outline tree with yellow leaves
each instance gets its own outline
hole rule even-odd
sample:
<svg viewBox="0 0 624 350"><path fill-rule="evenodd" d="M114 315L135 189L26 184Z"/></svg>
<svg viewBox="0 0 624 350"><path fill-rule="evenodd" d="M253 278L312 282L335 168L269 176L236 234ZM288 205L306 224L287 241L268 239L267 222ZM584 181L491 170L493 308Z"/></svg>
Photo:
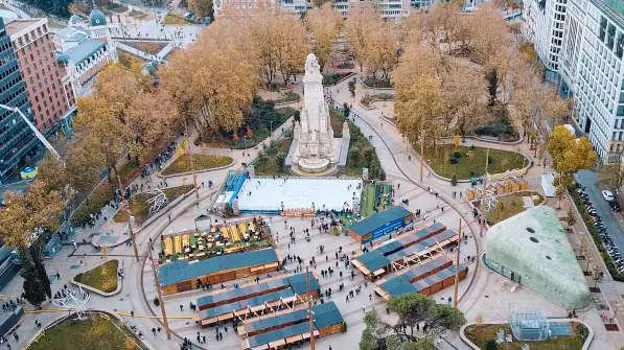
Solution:
<svg viewBox="0 0 624 350"><path fill-rule="evenodd" d="M312 9L306 13L305 22L309 32L312 34L313 45L313 51L317 57L322 71L325 66L329 61L332 53L332 47L334 43L339 36L341 32L343 21L341 14L333 9L330 3L326 3L321 7Z"/></svg>
<svg viewBox="0 0 624 350"><path fill-rule="evenodd" d="M345 33L347 41L357 61L360 63L360 67L366 67L369 75L382 81L389 82L391 72L399 64L399 48L398 43L400 36L400 28L389 22L383 21L373 7L363 5L351 10L347 19L345 26Z"/></svg>
<svg viewBox="0 0 624 350"><path fill-rule="evenodd" d="M165 91L147 92L142 91L137 94L129 112L129 128L133 138L131 150L138 160L140 165L148 165L156 155L169 145L175 134L176 127L175 123L176 119L176 107L169 95Z"/></svg>
<svg viewBox="0 0 624 350"><path fill-rule="evenodd" d="M553 160L553 168L557 173L556 185L564 189L572 183L573 174L582 169L591 169L595 164L597 159L597 155L590 142L585 137L578 139L566 128L558 124L550 135L548 140L547 149Z"/></svg>
<svg viewBox="0 0 624 350"><path fill-rule="evenodd" d="M177 121L180 125L185 122L194 124L202 137L210 136L219 130L234 131L242 124L244 113L250 110L252 101L256 90L256 67L250 61L248 55L238 43L223 40L223 37L211 35L210 27L200 38L197 43L185 51L174 56L161 74L161 85L171 97L177 108ZM213 30L224 30L223 26L216 26Z"/></svg>
<svg viewBox="0 0 624 350"><path fill-rule="evenodd" d="M64 202L59 191L50 191L43 182L37 181L30 185L26 194L7 192L4 197L5 207L0 210L0 237L5 245L17 251L22 263L21 275L25 278L23 286L25 297L31 304L38 306L46 299L46 295L51 298L50 282L43 264L43 243L48 234L58 229L61 215L64 209Z"/></svg>
<svg viewBox="0 0 624 350"><path fill-rule="evenodd" d="M200 18L208 16L212 14L213 10L213 0L188 0L188 5L189 11L193 12L196 16Z"/></svg>

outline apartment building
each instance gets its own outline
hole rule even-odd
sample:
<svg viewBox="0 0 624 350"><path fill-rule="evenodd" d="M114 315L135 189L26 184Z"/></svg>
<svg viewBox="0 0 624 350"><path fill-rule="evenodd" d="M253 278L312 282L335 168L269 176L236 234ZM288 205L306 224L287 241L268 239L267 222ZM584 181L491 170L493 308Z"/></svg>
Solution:
<svg viewBox="0 0 624 350"><path fill-rule="evenodd" d="M12 42L24 81L37 127L44 134L58 127L63 119L72 111L75 104L74 94L67 78L65 67L56 61L55 48L47 26L48 21L46 18L36 19L14 20L6 24L6 30Z"/></svg>

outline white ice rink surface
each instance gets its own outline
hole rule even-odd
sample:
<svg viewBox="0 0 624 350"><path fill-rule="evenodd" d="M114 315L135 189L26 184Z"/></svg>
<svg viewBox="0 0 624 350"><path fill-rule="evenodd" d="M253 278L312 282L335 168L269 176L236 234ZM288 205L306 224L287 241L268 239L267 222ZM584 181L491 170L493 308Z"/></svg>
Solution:
<svg viewBox="0 0 624 350"><path fill-rule="evenodd" d="M361 198L362 180L347 180L322 178L318 179L312 178L291 178L287 179L255 178L246 180L243 185L238 197L238 205L240 210L281 210L282 201L285 209L298 209L311 208L313 202L316 210L326 209L339 211L345 209L345 201L348 208L352 208L354 201L359 204Z"/></svg>

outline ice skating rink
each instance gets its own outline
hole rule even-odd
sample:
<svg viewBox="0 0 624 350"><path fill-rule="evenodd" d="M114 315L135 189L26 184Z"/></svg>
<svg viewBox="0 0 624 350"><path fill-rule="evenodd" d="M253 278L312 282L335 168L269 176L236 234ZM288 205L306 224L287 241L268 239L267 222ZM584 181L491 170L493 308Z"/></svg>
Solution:
<svg viewBox="0 0 624 350"><path fill-rule="evenodd" d="M338 211L352 208L354 203L359 204L363 185L361 180L351 180L320 178L275 178L253 178L245 181L238 196L238 205L240 210L249 211L283 210L309 208L313 206L317 210L325 209Z"/></svg>

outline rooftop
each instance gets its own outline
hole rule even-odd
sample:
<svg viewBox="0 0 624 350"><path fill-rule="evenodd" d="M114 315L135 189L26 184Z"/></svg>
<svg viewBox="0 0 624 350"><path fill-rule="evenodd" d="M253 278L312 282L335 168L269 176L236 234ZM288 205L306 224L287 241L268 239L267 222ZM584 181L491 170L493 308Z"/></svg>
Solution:
<svg viewBox="0 0 624 350"><path fill-rule="evenodd" d="M58 40L68 42L81 42L87 38L87 34L82 31L76 29L72 27L67 27L56 31L55 36Z"/></svg>
<svg viewBox="0 0 624 350"><path fill-rule="evenodd" d="M348 228L360 236L364 236L384 226L388 223L411 215L411 212L403 207L399 206L374 214L357 223Z"/></svg>
<svg viewBox="0 0 624 350"><path fill-rule="evenodd" d="M80 64L91 56L100 49L106 45L105 42L88 38L83 41L77 46L67 51L68 61L76 65Z"/></svg>
<svg viewBox="0 0 624 350"><path fill-rule="evenodd" d="M160 279L160 283L162 287L193 279L221 271L234 270L247 267L274 263L278 263L278 259L276 253L273 249L265 249L248 252L224 255L193 262L181 261L172 262L161 266L158 271Z"/></svg>
<svg viewBox="0 0 624 350"><path fill-rule="evenodd" d="M506 273L513 271L521 284L525 285L555 302L562 305L579 308L586 303L589 293L583 273L578 263L574 252L554 210L544 206L538 206L527 210L495 225L489 229L486 238L486 263L492 268L500 272L501 266Z"/></svg>
<svg viewBox="0 0 624 350"><path fill-rule="evenodd" d="M624 2L621 0L591 0L591 4L592 3L613 21L621 28L624 28Z"/></svg>
<svg viewBox="0 0 624 350"><path fill-rule="evenodd" d="M4 22L5 25L19 18L19 17L15 12L8 10L4 9L0 9L0 16Z"/></svg>
<svg viewBox="0 0 624 350"><path fill-rule="evenodd" d="M42 19L16 19L7 24L5 23L6 30L9 35L14 35L30 27L34 27L39 24L38 23L42 21Z"/></svg>

